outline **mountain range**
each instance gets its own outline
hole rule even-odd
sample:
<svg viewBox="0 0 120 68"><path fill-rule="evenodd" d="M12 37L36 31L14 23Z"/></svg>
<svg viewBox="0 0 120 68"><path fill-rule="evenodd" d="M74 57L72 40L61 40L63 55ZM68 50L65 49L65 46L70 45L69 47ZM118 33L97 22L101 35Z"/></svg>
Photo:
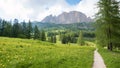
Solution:
<svg viewBox="0 0 120 68"><path fill-rule="evenodd" d="M49 23L62 24L69 24L74 23L87 22L93 22L93 20L89 17L87 17L84 13L76 11L71 11L69 12L64 12L57 16L50 15L44 18L41 22L46 23L46 22Z"/></svg>

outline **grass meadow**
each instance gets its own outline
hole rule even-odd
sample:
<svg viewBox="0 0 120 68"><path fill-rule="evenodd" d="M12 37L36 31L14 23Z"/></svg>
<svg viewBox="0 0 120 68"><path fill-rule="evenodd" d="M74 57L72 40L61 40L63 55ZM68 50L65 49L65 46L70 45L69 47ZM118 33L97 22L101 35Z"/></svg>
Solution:
<svg viewBox="0 0 120 68"><path fill-rule="evenodd" d="M99 52L102 56L103 58L107 68L120 68L120 51L110 51L106 49L100 48L99 47Z"/></svg>
<svg viewBox="0 0 120 68"><path fill-rule="evenodd" d="M69 45L64 45L59 43L55 44L47 42L43 42L38 40L30 40L26 39L12 38L0 37L0 68L91 68L93 64L93 57L95 48L94 47L86 46Z"/></svg>

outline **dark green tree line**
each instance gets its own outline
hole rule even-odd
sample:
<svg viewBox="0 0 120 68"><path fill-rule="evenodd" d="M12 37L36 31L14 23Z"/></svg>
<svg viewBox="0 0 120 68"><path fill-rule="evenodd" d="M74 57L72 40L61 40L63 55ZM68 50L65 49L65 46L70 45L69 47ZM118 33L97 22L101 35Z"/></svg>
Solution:
<svg viewBox="0 0 120 68"><path fill-rule="evenodd" d="M57 35L48 37L48 41L52 43L56 43L56 39L57 41L56 36Z"/></svg>
<svg viewBox="0 0 120 68"><path fill-rule="evenodd" d="M7 37L21 38L32 39L33 38L34 39L43 40L41 41L46 41L46 38L45 31L41 31L41 33L37 26L33 27L31 22L29 21L28 23L24 21L20 23L19 23L18 19L14 19L13 24L11 22L0 19L0 36Z"/></svg>
<svg viewBox="0 0 120 68"><path fill-rule="evenodd" d="M75 34L71 32L72 33L68 33L60 35L61 39L61 42L64 44L72 43L76 43L77 42L77 38Z"/></svg>

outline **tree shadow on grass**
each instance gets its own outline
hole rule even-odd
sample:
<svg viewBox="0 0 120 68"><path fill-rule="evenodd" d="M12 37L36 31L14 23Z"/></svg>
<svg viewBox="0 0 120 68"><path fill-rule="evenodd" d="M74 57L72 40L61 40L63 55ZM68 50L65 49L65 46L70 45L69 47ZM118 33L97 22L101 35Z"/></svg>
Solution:
<svg viewBox="0 0 120 68"><path fill-rule="evenodd" d="M26 63L22 62L24 63L20 62L16 64L16 68L28 68L32 66L32 63Z"/></svg>

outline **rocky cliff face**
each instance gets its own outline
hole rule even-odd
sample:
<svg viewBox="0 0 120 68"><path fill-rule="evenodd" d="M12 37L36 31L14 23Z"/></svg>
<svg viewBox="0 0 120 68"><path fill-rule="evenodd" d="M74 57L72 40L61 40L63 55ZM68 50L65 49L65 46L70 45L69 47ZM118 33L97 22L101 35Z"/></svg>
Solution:
<svg viewBox="0 0 120 68"><path fill-rule="evenodd" d="M68 13L67 12L63 12L63 13L57 16L54 16L50 15L44 18L41 22L46 22L60 24L69 24L73 23L86 22L92 22L93 20L89 17L88 17L84 14L80 12L76 11L72 11Z"/></svg>

